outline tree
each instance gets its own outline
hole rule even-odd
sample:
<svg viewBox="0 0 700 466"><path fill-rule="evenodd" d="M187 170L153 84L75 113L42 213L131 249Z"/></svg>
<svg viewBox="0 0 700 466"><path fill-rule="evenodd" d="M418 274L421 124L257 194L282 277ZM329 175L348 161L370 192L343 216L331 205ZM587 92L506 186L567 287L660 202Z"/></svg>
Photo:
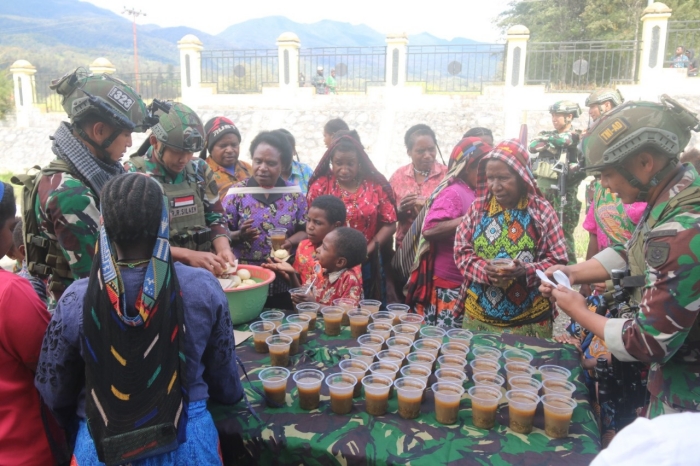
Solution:
<svg viewBox="0 0 700 466"><path fill-rule="evenodd" d="M13 103L14 85L10 74L6 71L0 71L0 120L5 118L6 114L10 112L13 108Z"/></svg>

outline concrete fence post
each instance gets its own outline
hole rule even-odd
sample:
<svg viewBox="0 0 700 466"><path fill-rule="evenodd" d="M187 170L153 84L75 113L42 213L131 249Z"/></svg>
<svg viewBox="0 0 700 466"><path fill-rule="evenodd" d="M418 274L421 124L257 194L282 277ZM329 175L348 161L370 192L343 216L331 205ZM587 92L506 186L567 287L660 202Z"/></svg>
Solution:
<svg viewBox="0 0 700 466"><path fill-rule="evenodd" d="M96 75L105 74L113 74L116 72L116 68L107 58L103 57L99 57L93 61L89 68L92 73ZM130 85L133 83L129 83Z"/></svg>
<svg viewBox="0 0 700 466"><path fill-rule="evenodd" d="M297 35L291 32L285 32L279 36L276 42L278 49L278 63L279 85L280 89L289 91L297 89L299 86L300 69L299 71L299 58L300 40Z"/></svg>
<svg viewBox="0 0 700 466"><path fill-rule="evenodd" d="M639 83L644 86L649 84L654 85L664 79L663 73L666 44L668 21L671 16L672 11L667 5L657 2L646 8L641 19L643 23L642 38L642 49L639 64Z"/></svg>
<svg viewBox="0 0 700 466"><path fill-rule="evenodd" d="M507 30L507 36L506 78L505 79L506 87L518 87L522 88L525 84L525 69L527 53L527 48L530 35L529 29L522 25L516 25Z"/></svg>
<svg viewBox="0 0 700 466"><path fill-rule="evenodd" d="M392 89L405 87L407 68L407 54L408 38L405 33L387 34L386 41L387 45L386 52L386 87Z"/></svg>
<svg viewBox="0 0 700 466"><path fill-rule="evenodd" d="M201 88L201 52L203 49L203 44L197 37L192 34L186 34L178 43L178 48L180 52L181 93L181 101L187 105L196 107L198 94Z"/></svg>
<svg viewBox="0 0 700 466"><path fill-rule="evenodd" d="M25 127L29 126L29 118L33 111L35 82L34 75L37 72L35 67L25 60L17 60L11 65L10 70L13 76L15 105L16 111L16 123L18 127Z"/></svg>

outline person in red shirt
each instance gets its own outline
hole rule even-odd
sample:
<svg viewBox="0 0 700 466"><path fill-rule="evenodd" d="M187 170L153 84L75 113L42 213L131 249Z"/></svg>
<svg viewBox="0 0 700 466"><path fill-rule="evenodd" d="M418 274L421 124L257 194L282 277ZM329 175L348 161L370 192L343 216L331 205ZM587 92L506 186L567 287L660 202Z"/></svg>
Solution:
<svg viewBox="0 0 700 466"><path fill-rule="evenodd" d="M50 315L28 281L21 277L0 269L0 465L49 465L55 463L42 422L40 396L34 385L34 375L41 350L42 341L50 319ZM0 182L0 257L4 256L13 244L12 234L16 205L12 187L8 184Z"/></svg>

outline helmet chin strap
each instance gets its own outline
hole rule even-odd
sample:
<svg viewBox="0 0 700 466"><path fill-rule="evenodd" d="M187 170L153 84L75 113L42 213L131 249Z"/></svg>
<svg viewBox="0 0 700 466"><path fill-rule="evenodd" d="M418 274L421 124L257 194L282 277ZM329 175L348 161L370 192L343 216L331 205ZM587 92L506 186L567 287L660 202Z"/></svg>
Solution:
<svg viewBox="0 0 700 466"><path fill-rule="evenodd" d="M81 127L74 125L73 127L80 137L92 146L96 151L96 157L106 163L110 164L114 163L109 154L106 150L121 133L121 130L119 129L114 132L101 144L99 144L92 139L88 135Z"/></svg>
<svg viewBox="0 0 700 466"><path fill-rule="evenodd" d="M648 183L644 184L641 181L625 168L621 164L614 168L630 183L630 185L639 190L637 197L636 202L647 202L649 191L655 187L670 173L677 167L678 161L677 157L669 160L669 163L661 170L654 175Z"/></svg>

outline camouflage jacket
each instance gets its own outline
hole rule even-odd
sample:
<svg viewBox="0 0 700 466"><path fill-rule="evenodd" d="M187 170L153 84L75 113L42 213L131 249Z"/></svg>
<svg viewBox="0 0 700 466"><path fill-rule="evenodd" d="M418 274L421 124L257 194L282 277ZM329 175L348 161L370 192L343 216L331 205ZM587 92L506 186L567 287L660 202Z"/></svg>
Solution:
<svg viewBox="0 0 700 466"><path fill-rule="evenodd" d="M205 213L204 217L207 225L211 230L211 239L213 240L221 236L227 236L228 230L224 216L224 212L219 195L217 184L211 169L205 161L197 157L193 157L190 163L194 165L197 173L201 178L198 179L198 185L204 206ZM174 177L170 175L162 165L156 161L153 155L153 149L151 146L144 157L146 172L152 177L162 184L176 184L185 182L185 169ZM138 170L133 163L127 161L123 164L127 172L137 172Z"/></svg>
<svg viewBox="0 0 700 466"><path fill-rule="evenodd" d="M579 136L576 131L571 130L560 133L556 131L543 131L539 133L538 137L531 141L528 149L530 153L550 152L554 154L558 153L562 149L566 149L575 146L578 142Z"/></svg>
<svg viewBox="0 0 700 466"><path fill-rule="evenodd" d="M96 193L82 181L69 173L60 172L50 176L41 177L37 190L37 200L34 207L40 234L50 240L57 242L70 267L75 279L88 277L91 269L100 222L99 199ZM72 280L55 278L67 286L71 284Z"/></svg>
<svg viewBox="0 0 700 466"><path fill-rule="evenodd" d="M638 361L651 363L647 388L652 395L671 406L687 410L700 411L700 330L697 316L700 305L700 177L690 164L677 169L675 176L663 189L656 199L650 201L651 209L645 223L652 228L645 234L634 237L625 245L616 245L603 251L594 257L609 271L622 268L631 263L631 269L643 270L644 286L638 292L640 309L633 319L617 318L608 320L605 327L605 341L612 354L622 361ZM643 241L643 263L641 255L632 254L636 241ZM670 205L674 196L686 198L678 205Z"/></svg>

